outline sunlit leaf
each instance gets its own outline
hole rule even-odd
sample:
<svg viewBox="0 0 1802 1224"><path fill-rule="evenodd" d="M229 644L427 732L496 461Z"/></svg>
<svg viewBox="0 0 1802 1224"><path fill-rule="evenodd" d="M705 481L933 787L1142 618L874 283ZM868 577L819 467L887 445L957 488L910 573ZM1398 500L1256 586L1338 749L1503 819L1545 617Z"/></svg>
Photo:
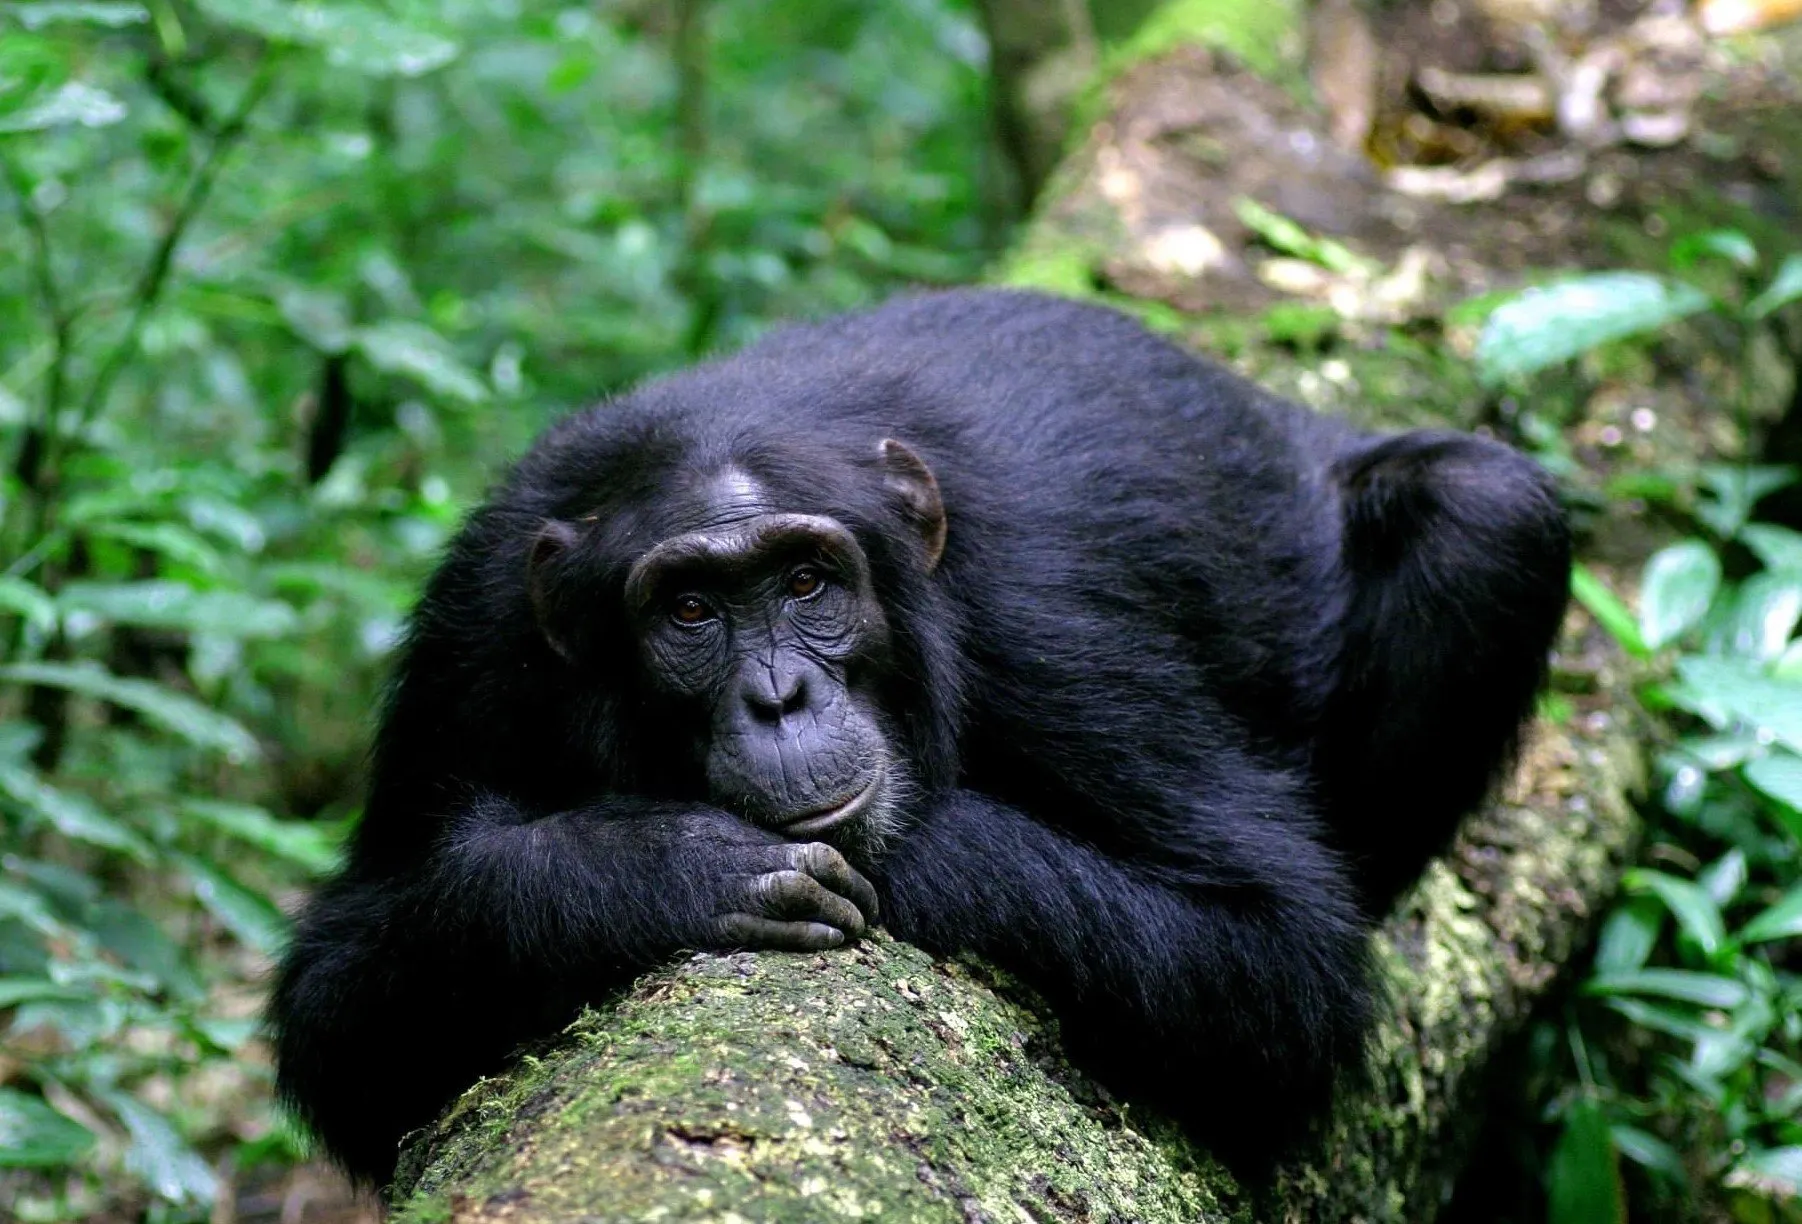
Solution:
<svg viewBox="0 0 1802 1224"><path fill-rule="evenodd" d="M106 90L75 81L65 83L49 96L39 99L11 112L0 115L0 133L31 132L72 125L94 128L111 125L125 118L127 111L124 104Z"/></svg>
<svg viewBox="0 0 1802 1224"><path fill-rule="evenodd" d="M180 862L190 879L196 896L207 910L246 945L259 952L273 954L283 946L288 936L289 925L286 918L271 900L251 890L232 878L216 865L194 856L182 856Z"/></svg>
<svg viewBox="0 0 1802 1224"><path fill-rule="evenodd" d="M337 868L342 828L314 822L278 819L262 809L251 805L204 799L190 798L182 801L182 811L187 815L259 849L293 862L319 876Z"/></svg>
<svg viewBox="0 0 1802 1224"><path fill-rule="evenodd" d="M1605 998L1606 1006L1640 1027L1682 1040L1693 1042L1715 1031L1700 1021L1694 1012L1681 1010L1628 995L1612 995Z"/></svg>
<svg viewBox="0 0 1802 1224"><path fill-rule="evenodd" d="M42 977L0 976L0 1009L14 1008L23 1003L44 1000L77 1001L92 998L92 990L63 984Z"/></svg>
<svg viewBox="0 0 1802 1224"><path fill-rule="evenodd" d="M150 846L138 833L102 810L91 800L77 792L62 790L46 782L28 768L15 765L0 765L0 794L24 810L46 821L65 837L125 853L141 862L149 862L152 856Z"/></svg>
<svg viewBox="0 0 1802 1224"><path fill-rule="evenodd" d="M1476 350L1479 371L1484 380L1492 383L1536 373L1587 352L1603 344L1658 329L1709 307L1711 301L1702 291L1688 285L1639 272L1608 272L1579 277L1528 290L1489 313Z"/></svg>
<svg viewBox="0 0 1802 1224"><path fill-rule="evenodd" d="M1792 253L1786 257L1769 285L1746 305L1746 314L1753 319L1762 318L1790 303L1802 298L1802 254Z"/></svg>
<svg viewBox="0 0 1802 1224"><path fill-rule="evenodd" d="M320 3L310 0L290 3L279 0L198 0L198 6L218 21L251 31L271 41L314 47L324 52L329 64L369 75L415 77L448 64L459 52L458 44L449 38L400 23L372 8L345 3Z"/></svg>
<svg viewBox="0 0 1802 1224"><path fill-rule="evenodd" d="M223 567L223 561L217 549L193 531L177 523L164 521L148 523L128 522L99 522L88 525L85 530L90 539L113 540L129 547L156 553L177 564L189 567L203 574L215 574Z"/></svg>
<svg viewBox="0 0 1802 1224"><path fill-rule="evenodd" d="M1742 772L1746 780L1766 795L1802 812L1802 759L1792 753L1778 751L1747 763Z"/></svg>
<svg viewBox="0 0 1802 1224"><path fill-rule="evenodd" d="M0 11L0 18L11 17L27 29L35 30L60 22L84 23L111 28L122 28L149 21L149 12L143 5L135 3L68 0L42 0L42 2L15 2Z"/></svg>
<svg viewBox="0 0 1802 1224"><path fill-rule="evenodd" d="M130 1142L125 1155L125 1166L159 1197L174 1203L209 1204L218 1193L217 1177L204 1158L187 1143L168 1119L127 1093L114 1090L99 1094L124 1123Z"/></svg>
<svg viewBox="0 0 1802 1224"><path fill-rule="evenodd" d="M1742 583L1733 600L1730 620L1725 630L1728 647L1733 653L1764 660L1773 660L1782 655L1798 622L1802 620L1802 571L1769 571L1754 575Z"/></svg>
<svg viewBox="0 0 1802 1224"><path fill-rule="evenodd" d="M1701 540L1686 540L1659 550L1646 564L1640 594L1639 630L1645 645L1655 650L1671 642L1702 619L1719 588L1722 574L1719 560L1713 549Z"/></svg>
<svg viewBox="0 0 1802 1224"><path fill-rule="evenodd" d="M1641 1129L1621 1123L1611 1125L1610 1131L1616 1150L1642 1167L1658 1173L1679 1185L1687 1185L1688 1173L1677 1151L1663 1140Z"/></svg>
<svg viewBox="0 0 1802 1224"><path fill-rule="evenodd" d="M1802 685L1776 680L1764 675L1756 664L1747 660L1697 656L1679 658L1676 671L1684 686L1671 692L1691 711L1707 716L1710 707L1770 734L1794 751L1802 751Z"/></svg>
<svg viewBox="0 0 1802 1224"><path fill-rule="evenodd" d="M1742 942L1753 943L1802 936L1802 884L1798 884L1785 893L1783 897L1749 921L1737 934Z"/></svg>
<svg viewBox="0 0 1802 1224"><path fill-rule="evenodd" d="M1626 1218L1624 1197L1613 1139L1600 1103L1585 1095L1574 1100L1565 1113L1563 1131L1552 1154L1546 1177L1548 1199L1547 1224L1623 1224Z"/></svg>
<svg viewBox="0 0 1802 1224"><path fill-rule="evenodd" d="M1573 567L1571 578L1571 594L1596 620L1625 651L1637 657L1647 657L1652 653L1641 636L1637 620L1624 603L1587 567L1580 564Z"/></svg>
<svg viewBox="0 0 1802 1224"><path fill-rule="evenodd" d="M1749 996L1746 986L1737 980L1719 975L1679 969L1651 968L1619 973L1598 974L1585 983L1584 990L1593 995L1644 995L1724 1010L1729 1010L1744 1003Z"/></svg>
<svg viewBox="0 0 1802 1224"><path fill-rule="evenodd" d="M356 331L354 341L359 352L378 369L412 378L434 392L467 403L479 403L488 398L488 389L478 374L458 360L447 342L430 328L404 320L391 320Z"/></svg>
<svg viewBox="0 0 1802 1224"><path fill-rule="evenodd" d="M1754 268L1758 261L1758 253L1755 245L1747 235L1738 230L1720 229L1688 235L1672 245L1671 258L1674 267L1681 269L1691 267L1704 258L1724 259L1742 269Z"/></svg>
<svg viewBox="0 0 1802 1224"><path fill-rule="evenodd" d="M1739 537L1758 558L1767 569L1802 572L1802 533L1786 527L1763 523L1750 523L1740 528Z"/></svg>
<svg viewBox="0 0 1802 1224"><path fill-rule="evenodd" d="M0 681L59 688L135 711L150 722L197 747L221 751L234 760L250 760L259 754L256 739L241 724L187 696L146 680L119 678L92 664L31 663L0 666Z"/></svg>
<svg viewBox="0 0 1802 1224"><path fill-rule="evenodd" d="M1745 852L1736 846L1697 875L1697 883L1717 907L1726 907L1734 901L1747 882L1748 874L1748 864Z"/></svg>
<svg viewBox="0 0 1802 1224"><path fill-rule="evenodd" d="M343 295L335 292L301 286L285 286L277 293L276 301L283 317L295 334L321 352L335 354L344 352L351 344L352 330L349 305Z"/></svg>
<svg viewBox="0 0 1802 1224"><path fill-rule="evenodd" d="M1663 909L1654 898L1633 898L1615 910L1604 923L1598 944L1594 967L1598 973L1616 973L1637 970L1643 967L1656 943L1663 921Z"/></svg>
<svg viewBox="0 0 1802 1224"><path fill-rule="evenodd" d="M1676 919L1680 928L1692 937L1705 955L1713 955L1725 940L1724 922L1718 906L1704 889L1694 882L1651 869L1637 869L1626 874L1625 883L1630 890L1650 892L1659 898Z"/></svg>
<svg viewBox="0 0 1802 1224"><path fill-rule="evenodd" d="M280 637L296 628L298 617L291 606L279 600L262 599L240 591L201 591L173 579L123 583L69 582L58 599L64 612L82 611L110 623L179 630L235 638Z"/></svg>
<svg viewBox="0 0 1802 1224"><path fill-rule="evenodd" d="M1787 1146L1751 1152L1734 1167L1727 1180L1730 1185L1752 1185L1764 1193L1793 1197L1802 1195L1802 1146Z"/></svg>
<svg viewBox="0 0 1802 1224"><path fill-rule="evenodd" d="M0 576L0 612L10 612L18 615L38 631L50 631L57 623L56 605L50 596L40 588L24 579Z"/></svg>
<svg viewBox="0 0 1802 1224"><path fill-rule="evenodd" d="M95 1143L94 1135L84 1127L61 1114L40 1098L11 1088L0 1087L0 1168L47 1168L68 1165L82 1158Z"/></svg>
<svg viewBox="0 0 1802 1224"><path fill-rule="evenodd" d="M1700 500L1694 509L1695 516L1721 537L1731 537L1743 531L1755 505L1770 494L1795 483L1799 475L1798 469L1791 465L1709 464L1700 469L1698 476L1702 488L1709 496Z"/></svg>

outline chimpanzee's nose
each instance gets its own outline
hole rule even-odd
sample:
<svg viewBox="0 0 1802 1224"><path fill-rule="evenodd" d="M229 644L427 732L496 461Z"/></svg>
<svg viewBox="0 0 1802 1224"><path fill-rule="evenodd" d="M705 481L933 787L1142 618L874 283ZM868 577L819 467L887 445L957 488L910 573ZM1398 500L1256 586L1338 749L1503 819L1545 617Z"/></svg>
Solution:
<svg viewBox="0 0 1802 1224"><path fill-rule="evenodd" d="M742 689L742 696L746 706L755 719L775 724L804 708L807 702L807 687L803 670L797 669L755 667L747 669Z"/></svg>

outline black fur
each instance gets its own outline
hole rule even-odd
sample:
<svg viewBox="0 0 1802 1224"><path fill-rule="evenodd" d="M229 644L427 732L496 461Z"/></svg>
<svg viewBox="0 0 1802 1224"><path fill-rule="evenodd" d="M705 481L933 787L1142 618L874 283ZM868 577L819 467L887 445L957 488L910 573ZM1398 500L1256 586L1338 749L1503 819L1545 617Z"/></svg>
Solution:
<svg viewBox="0 0 1802 1224"><path fill-rule="evenodd" d="M1442 846L1506 760L1533 700L1567 595L1568 534L1550 482L1533 463L1497 443L1448 433L1374 437L1277 399L1106 311L1030 294L972 291L906 298L867 314L793 330L560 423L465 526L420 602L379 739L370 800L344 873L313 899L282 969L273 1004L281 1092L352 1174L377 1183L390 1175L399 1139L524 1041L549 1034L579 1006L684 948L708 945L706 881L773 836L707 804L652 717L618 596L626 566L693 516L709 477L727 468L750 473L786 510L834 517L862 543L891 635L881 703L913 777L904 833L855 864L875 881L888 927L935 952L978 952L1034 981L1062 1013L1073 1048L1104 1076L1243 1147L1320 1102L1336 1068L1357 1062L1373 1004L1366 952L1369 922ZM582 593L580 667L546 643L526 583L529 553L549 520L577 523L586 544L560 590ZM916 525L878 477L877 440L903 439L936 473L950 527L942 563L929 574Z"/></svg>

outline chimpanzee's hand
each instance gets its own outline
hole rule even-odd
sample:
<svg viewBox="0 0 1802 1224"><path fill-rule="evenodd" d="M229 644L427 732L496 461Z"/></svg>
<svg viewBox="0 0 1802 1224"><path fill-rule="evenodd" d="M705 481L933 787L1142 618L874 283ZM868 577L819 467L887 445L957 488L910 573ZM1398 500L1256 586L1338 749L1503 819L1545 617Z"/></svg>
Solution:
<svg viewBox="0 0 1802 1224"><path fill-rule="evenodd" d="M821 842L787 843L733 847L733 862L720 897L722 907L711 924L718 947L811 951L835 947L860 937L877 918L877 899L873 886L832 847Z"/></svg>

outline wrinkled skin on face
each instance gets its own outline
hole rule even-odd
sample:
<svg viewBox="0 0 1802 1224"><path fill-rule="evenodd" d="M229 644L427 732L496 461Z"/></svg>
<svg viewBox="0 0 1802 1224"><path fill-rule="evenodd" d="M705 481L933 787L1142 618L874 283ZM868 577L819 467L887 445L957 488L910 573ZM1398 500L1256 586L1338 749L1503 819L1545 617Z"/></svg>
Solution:
<svg viewBox="0 0 1802 1224"><path fill-rule="evenodd" d="M854 536L835 520L822 516L766 513L666 539L637 562L627 581L625 602L638 628L643 666L653 688L670 701L687 707L706 730L702 764L713 801L753 823L794 838L819 836L847 847L870 848L881 841L892 820L898 767L867 679L886 653L889 628L871 586L867 561Z"/></svg>

